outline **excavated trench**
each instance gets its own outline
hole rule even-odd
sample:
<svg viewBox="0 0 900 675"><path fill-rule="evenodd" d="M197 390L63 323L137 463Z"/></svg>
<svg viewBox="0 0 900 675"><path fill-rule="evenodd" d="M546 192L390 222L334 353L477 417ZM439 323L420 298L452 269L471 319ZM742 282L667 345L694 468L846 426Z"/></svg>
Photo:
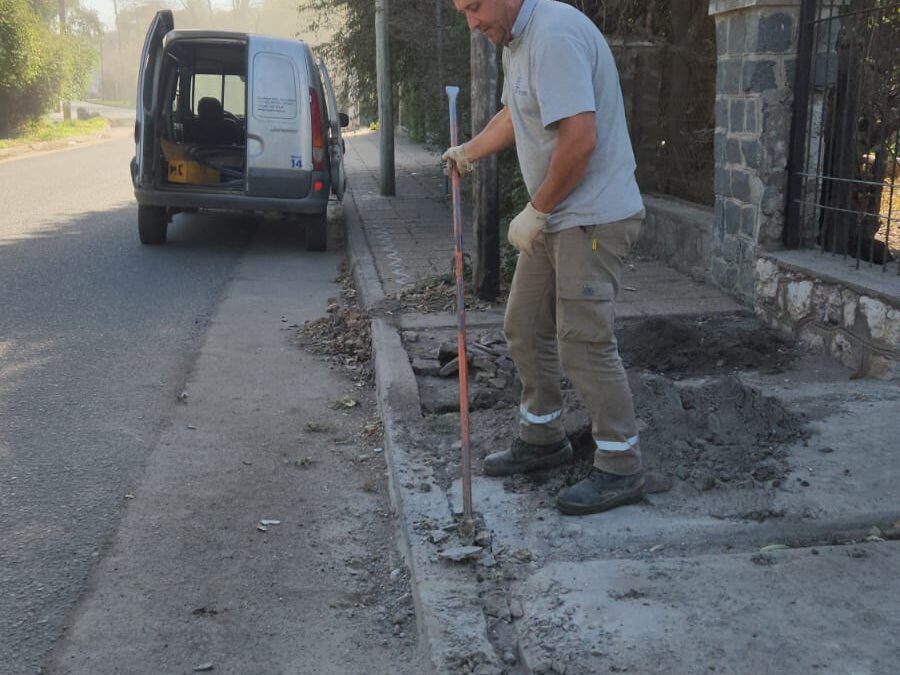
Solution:
<svg viewBox="0 0 900 675"><path fill-rule="evenodd" d="M674 486L686 486L692 494L733 489L777 488L789 470L788 445L806 436L803 417L742 382L740 372L786 372L801 353L799 347L758 323L751 315L687 319L656 318L626 322L617 331L635 402L646 469L656 476L655 491L665 491ZM417 376L424 420L422 447L431 450L430 464L446 488L458 474L453 444L459 438L458 405L458 375L454 369L455 337L453 330L428 330L403 335ZM500 332L476 332L469 335L471 435L476 464L487 454L507 447L516 430L516 412L521 388ZM564 380L565 420L579 462L569 467L506 479L507 491L525 492L539 488L543 492L576 481L592 456L589 417L573 387ZM746 517L759 519L778 514L750 509Z"/></svg>

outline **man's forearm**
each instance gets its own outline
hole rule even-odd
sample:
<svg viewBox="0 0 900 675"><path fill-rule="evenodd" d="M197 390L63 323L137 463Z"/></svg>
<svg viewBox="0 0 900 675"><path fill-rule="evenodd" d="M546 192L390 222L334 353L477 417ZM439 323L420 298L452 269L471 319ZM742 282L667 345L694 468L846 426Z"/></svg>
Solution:
<svg viewBox="0 0 900 675"><path fill-rule="evenodd" d="M551 213L577 186L583 178L596 144L596 131L594 113L582 113L573 117L564 119L560 123L558 136L544 180L532 196L532 206L541 213Z"/></svg>
<svg viewBox="0 0 900 675"><path fill-rule="evenodd" d="M515 136L512 121L508 109L504 106L488 123L482 131L464 145L466 155L470 161L474 162L515 145Z"/></svg>

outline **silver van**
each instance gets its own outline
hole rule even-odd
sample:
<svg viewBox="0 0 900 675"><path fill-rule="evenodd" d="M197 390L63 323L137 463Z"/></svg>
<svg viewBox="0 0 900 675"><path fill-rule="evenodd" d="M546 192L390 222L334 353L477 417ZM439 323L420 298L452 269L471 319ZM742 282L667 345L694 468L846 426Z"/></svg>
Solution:
<svg viewBox="0 0 900 675"><path fill-rule="evenodd" d="M136 152L130 166L138 208L138 230L142 244L164 244L171 217L177 212L213 209L287 214L305 222L307 249L321 251L327 247L326 210L331 193L342 200L345 187L341 127L347 125L347 116L337 111L334 92L323 61L317 64L309 47L300 41L235 32L176 30L171 10L157 12L145 39L139 70L135 134Z"/></svg>

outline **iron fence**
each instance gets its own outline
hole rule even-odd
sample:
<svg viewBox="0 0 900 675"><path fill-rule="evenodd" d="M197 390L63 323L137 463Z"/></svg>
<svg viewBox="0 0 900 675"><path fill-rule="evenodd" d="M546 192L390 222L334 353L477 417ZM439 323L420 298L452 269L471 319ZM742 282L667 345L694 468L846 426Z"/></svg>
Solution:
<svg viewBox="0 0 900 675"><path fill-rule="evenodd" d="M855 259L857 269L863 261L886 272L892 265L900 276L900 189L897 151L900 116L900 3L892 0L803 0L795 88L795 102L789 176L785 245L794 248L817 248L823 252Z"/></svg>
<svg viewBox="0 0 900 675"><path fill-rule="evenodd" d="M690 50L669 46L663 52L657 133L658 137L656 161L656 191L697 203L710 205L714 203L713 179L715 170L714 147L715 121L716 56L714 42L707 42Z"/></svg>

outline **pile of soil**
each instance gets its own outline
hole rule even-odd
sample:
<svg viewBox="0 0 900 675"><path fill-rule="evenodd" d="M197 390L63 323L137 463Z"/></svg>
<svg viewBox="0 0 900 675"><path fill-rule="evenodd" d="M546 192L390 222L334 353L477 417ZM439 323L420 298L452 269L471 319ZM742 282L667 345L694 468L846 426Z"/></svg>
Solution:
<svg viewBox="0 0 900 675"><path fill-rule="evenodd" d="M738 370L750 370L768 373L777 373L787 371L800 352L798 346L788 338L762 325L751 314L738 314L721 317L689 319L666 317L657 317L636 321L625 321L617 331L620 353L627 368L635 368L675 376L703 375Z"/></svg>
<svg viewBox="0 0 900 675"><path fill-rule="evenodd" d="M666 377L646 375L632 379L637 415L642 422L641 445L646 466L671 478L689 482L701 492L726 486L751 487L764 483L779 483L789 471L786 445L806 435L803 419L787 410L777 401L745 385L735 376L716 377L690 383L677 383Z"/></svg>

